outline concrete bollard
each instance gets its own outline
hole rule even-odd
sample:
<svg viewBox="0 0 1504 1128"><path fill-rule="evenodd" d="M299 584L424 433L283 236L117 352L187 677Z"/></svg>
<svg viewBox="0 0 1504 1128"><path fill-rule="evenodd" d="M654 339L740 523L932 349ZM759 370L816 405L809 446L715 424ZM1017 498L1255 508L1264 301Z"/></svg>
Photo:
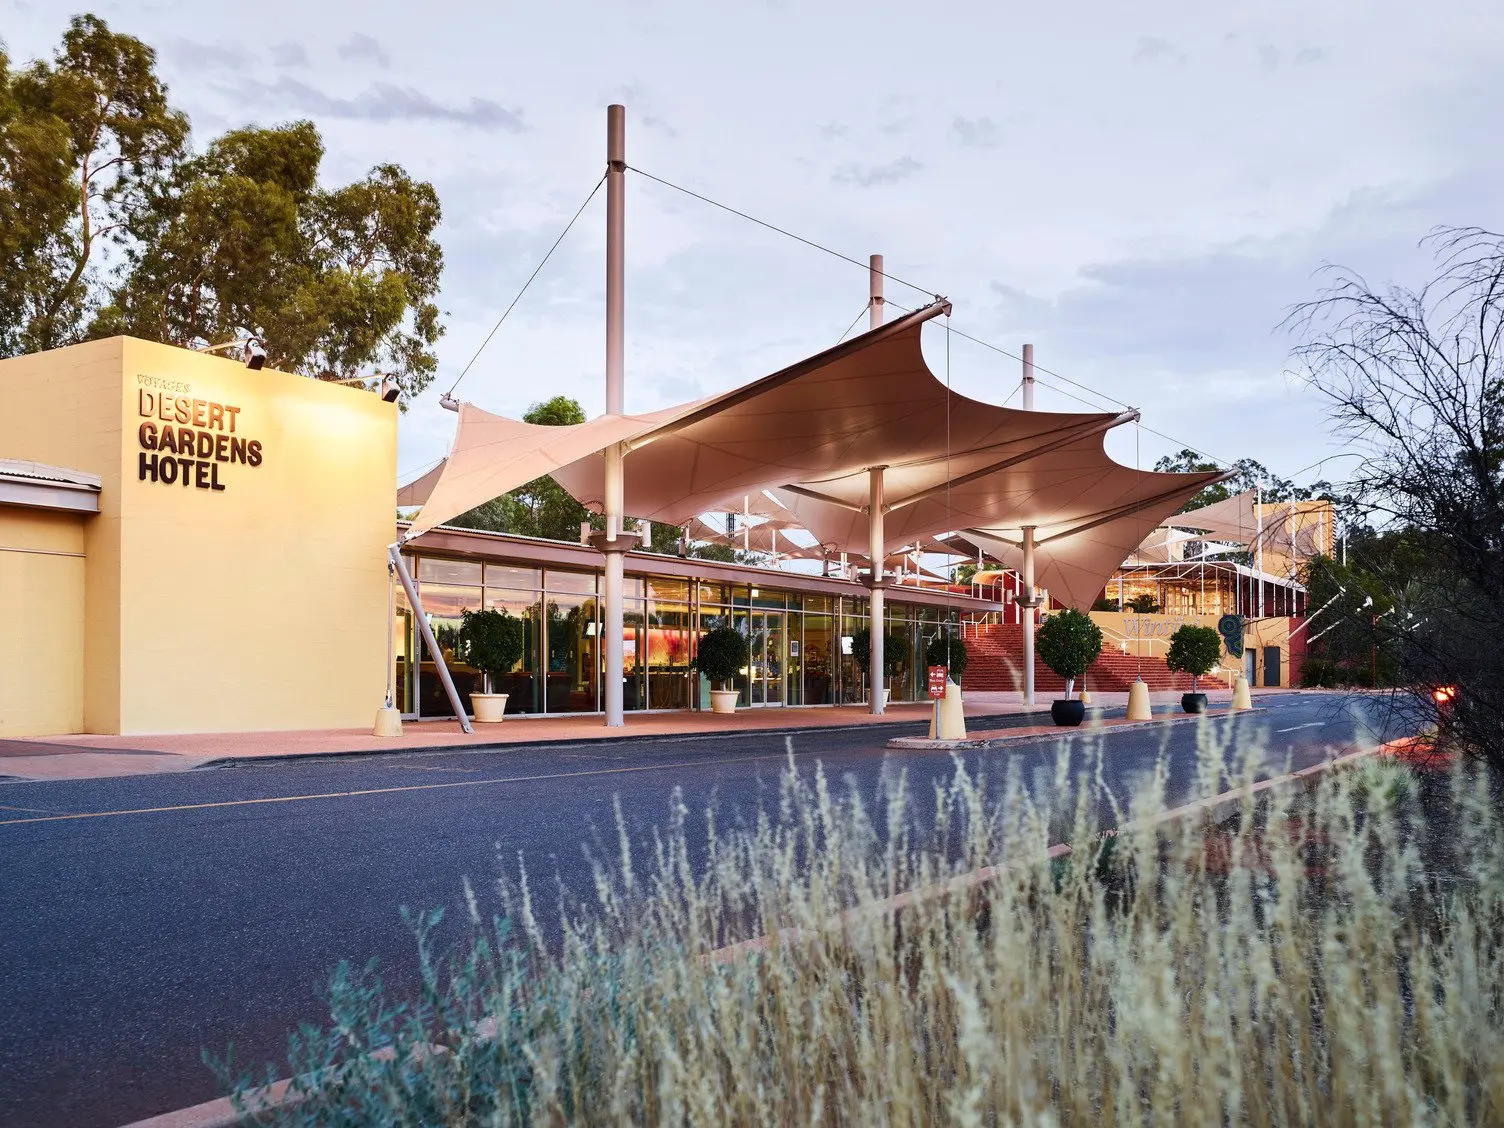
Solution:
<svg viewBox="0 0 1504 1128"><path fill-rule="evenodd" d="M945 740L966 740L966 729L961 688L956 682L947 680L945 696L937 702L937 738Z"/></svg>
<svg viewBox="0 0 1504 1128"><path fill-rule="evenodd" d="M1143 721L1152 719L1152 710L1147 686L1140 677L1134 681L1130 687L1126 718L1131 721Z"/></svg>
<svg viewBox="0 0 1504 1128"><path fill-rule="evenodd" d="M397 709L384 707L378 709L372 735L379 737L398 738L403 735L401 716Z"/></svg>
<svg viewBox="0 0 1504 1128"><path fill-rule="evenodd" d="M1245 676L1240 675L1235 678L1230 709L1234 711L1251 709L1251 694L1248 682Z"/></svg>

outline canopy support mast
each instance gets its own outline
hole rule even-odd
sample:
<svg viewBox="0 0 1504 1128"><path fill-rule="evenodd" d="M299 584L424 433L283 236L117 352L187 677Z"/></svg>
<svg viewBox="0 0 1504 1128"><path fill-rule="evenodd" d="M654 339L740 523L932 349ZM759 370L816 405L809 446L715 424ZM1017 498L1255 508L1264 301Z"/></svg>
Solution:
<svg viewBox="0 0 1504 1128"><path fill-rule="evenodd" d="M1023 528L1023 585L1026 598L1020 601L1023 612L1023 659L1024 673L1023 704L1029 706L1035 705L1035 644L1037 593L1035 587L1035 529L1031 526ZM1033 354L1033 344L1027 343L1023 346L1022 369L1022 408L1033 412L1035 384Z"/></svg>
<svg viewBox="0 0 1504 1128"><path fill-rule="evenodd" d="M870 584L870 657L869 666L870 710L873 715L882 715L885 711L885 575L883 481L885 466L869 468L869 557L871 561Z"/></svg>
<svg viewBox="0 0 1504 1128"><path fill-rule="evenodd" d="M869 607L870 637L869 685L870 711L872 715L883 715L885 711L885 605L884 594L885 573L883 476L885 467L871 467L869 471L869 558L871 562ZM869 261L869 331L880 328L884 324L883 259L882 255L872 255Z"/></svg>
<svg viewBox="0 0 1504 1128"><path fill-rule="evenodd" d="M603 603L605 644L604 699L606 727L624 726L624 553L631 548L631 539L622 536L624 487L623 448L619 442L606 448L604 481L605 537L598 543L605 556ZM624 414L624 291L625 107L619 104L608 105L607 141L606 326L606 412L610 415Z"/></svg>

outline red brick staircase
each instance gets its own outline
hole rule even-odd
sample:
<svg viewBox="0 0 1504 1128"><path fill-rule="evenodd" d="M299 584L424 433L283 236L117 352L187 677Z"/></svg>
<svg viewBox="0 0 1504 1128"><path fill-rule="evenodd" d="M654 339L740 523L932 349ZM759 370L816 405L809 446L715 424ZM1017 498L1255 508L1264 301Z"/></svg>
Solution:
<svg viewBox="0 0 1504 1128"><path fill-rule="evenodd" d="M1006 623L967 628L965 639L969 660L962 682L963 691L992 692L1021 692L1023 687L1022 644L1022 624ZM1162 657L1145 654L1141 661L1131 650L1126 655L1109 639L1102 652L1085 676L1085 689L1095 692L1127 692L1136 677L1141 676L1151 692L1166 691L1189 692L1193 685L1189 675L1169 671ZM1035 687L1038 694L1063 693L1064 681L1035 656ZM1225 673L1220 672L1201 678L1202 688L1227 688L1230 684Z"/></svg>

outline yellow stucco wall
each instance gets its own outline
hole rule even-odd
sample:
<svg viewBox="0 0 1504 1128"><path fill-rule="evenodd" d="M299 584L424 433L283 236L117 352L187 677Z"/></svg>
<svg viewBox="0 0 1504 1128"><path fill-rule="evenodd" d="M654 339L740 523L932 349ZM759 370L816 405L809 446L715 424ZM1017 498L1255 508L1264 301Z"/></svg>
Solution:
<svg viewBox="0 0 1504 1128"><path fill-rule="evenodd" d="M121 415L119 409L123 338L114 338L0 361L0 457L35 461L98 475L101 479L100 512L84 520L85 586L84 732L120 732L120 481Z"/></svg>
<svg viewBox="0 0 1504 1128"><path fill-rule="evenodd" d="M130 339L126 342L120 404L127 426L122 454L123 732L216 731L368 725L384 694L387 598L385 547L393 537L397 408L362 389L337 386ZM193 485L141 479L141 459L155 453L142 450L141 424L225 439L224 462L208 457L209 489L197 470ZM259 466L234 460L233 439L259 443ZM161 421L163 397L172 399L171 422ZM216 426L211 404L225 408ZM177 423L185 400L188 423ZM195 421L195 400L206 405Z"/></svg>
<svg viewBox="0 0 1504 1128"><path fill-rule="evenodd" d="M1126 639L1128 654L1136 653L1141 645L1143 654L1165 658L1173 632L1181 625L1189 624L1216 628L1220 615L1139 614L1132 612L1091 611L1090 616L1104 631L1104 647L1122 648ZM1290 686L1290 649L1289 642L1290 620L1284 616L1245 621L1244 639L1245 657L1249 648L1259 647L1256 685L1263 686L1263 646L1281 647L1280 686ZM1245 671L1245 660L1229 657L1224 641L1221 662L1222 670L1231 674Z"/></svg>
<svg viewBox="0 0 1504 1128"><path fill-rule="evenodd" d="M397 409L368 392L266 370L254 372L233 361L124 337L0 362L0 389L24 409L0 419L0 457L24 458L96 473L102 477L101 514L86 520L84 728L92 732L208 732L368 725L384 694L387 617L385 546L393 536ZM151 425L144 445L156 446L164 429L193 451L144 450L142 424ZM141 465L156 457L157 480Z"/></svg>
<svg viewBox="0 0 1504 1128"><path fill-rule="evenodd" d="M0 615L4 644L0 646L0 738L83 732L84 726L85 594L85 514L56 512L0 504L0 593L7 593Z"/></svg>

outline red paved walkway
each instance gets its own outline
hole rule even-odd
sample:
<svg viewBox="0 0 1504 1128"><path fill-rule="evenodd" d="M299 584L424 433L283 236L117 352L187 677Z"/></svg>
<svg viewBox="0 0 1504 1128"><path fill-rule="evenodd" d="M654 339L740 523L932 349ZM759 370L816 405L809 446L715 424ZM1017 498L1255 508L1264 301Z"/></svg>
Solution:
<svg viewBox="0 0 1504 1128"><path fill-rule="evenodd" d="M37 779L86 778L189 770L215 760L351 753L374 753L452 747L474 747L545 741L572 741L644 736L669 736L927 721L931 706L922 703L891 705L883 717L874 717L861 706L742 710L730 716L699 712L630 714L623 729L606 729L599 715L548 717L514 717L496 725L477 725L469 736L453 721L407 722L401 738L377 738L367 728L215 734L175 734L112 736L85 734L40 738L0 740L0 775ZM1018 693L969 693L964 707L968 716L1048 712L1048 696L1031 710L1023 708ZM1111 707L1125 704L1126 693L1093 694L1093 704ZM1212 690L1209 695L1214 705L1225 703L1231 692ZM1178 702L1179 694L1151 694L1156 703ZM1032 728L1007 730L1011 736L1035 734ZM1056 731L1045 724L1038 732Z"/></svg>

